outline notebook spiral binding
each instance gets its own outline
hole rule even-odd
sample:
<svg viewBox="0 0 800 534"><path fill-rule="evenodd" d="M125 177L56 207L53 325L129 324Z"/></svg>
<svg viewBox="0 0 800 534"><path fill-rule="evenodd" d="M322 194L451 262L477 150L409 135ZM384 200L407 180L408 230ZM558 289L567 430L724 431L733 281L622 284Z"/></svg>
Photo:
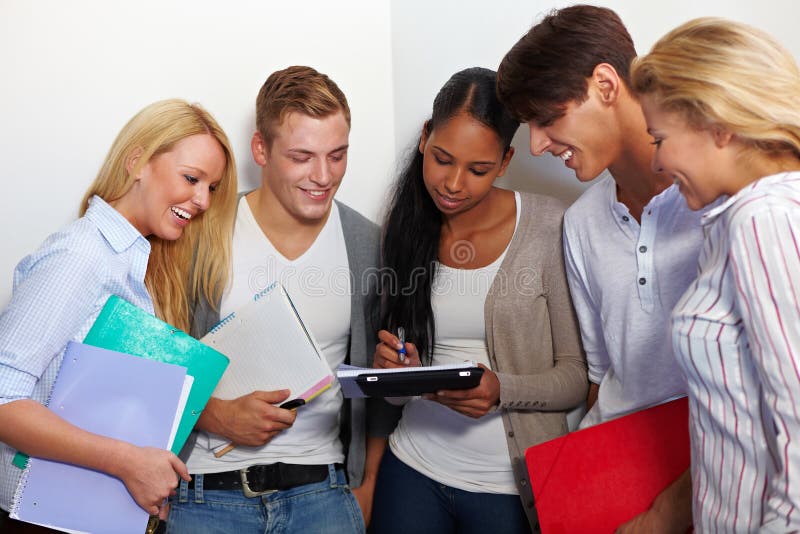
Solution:
<svg viewBox="0 0 800 534"><path fill-rule="evenodd" d="M210 330L210 334L215 334L234 319L236 314L233 312L229 314L229 315L222 319ZM266 296L274 290L278 285L278 281L273 282L264 289L253 296L253 300L256 301Z"/></svg>
<svg viewBox="0 0 800 534"><path fill-rule="evenodd" d="M217 323L210 331L211 334L215 334L220 330L227 324L231 322L235 317L236 313L232 312L224 318Z"/></svg>
<svg viewBox="0 0 800 534"><path fill-rule="evenodd" d="M274 281L264 289L253 296L253 301L257 301L267 295L274 290L278 283L277 281Z"/></svg>
<svg viewBox="0 0 800 534"><path fill-rule="evenodd" d="M10 504L9 514L14 514L10 517L15 518L20 506L25 490L29 473L32 466L36 459L32 457L28 457L26 467L22 472ZM52 392L59 380L61 374L61 370L64 362L64 358L69 357L68 350L65 348L61 355L61 362L50 392L44 406L49 406L52 396Z"/></svg>
<svg viewBox="0 0 800 534"><path fill-rule="evenodd" d="M16 518L20 506L26 489L29 472L32 464L36 460L33 458L28 458L27 466L22 472L13 496L11 502L9 513L11 518Z"/></svg>

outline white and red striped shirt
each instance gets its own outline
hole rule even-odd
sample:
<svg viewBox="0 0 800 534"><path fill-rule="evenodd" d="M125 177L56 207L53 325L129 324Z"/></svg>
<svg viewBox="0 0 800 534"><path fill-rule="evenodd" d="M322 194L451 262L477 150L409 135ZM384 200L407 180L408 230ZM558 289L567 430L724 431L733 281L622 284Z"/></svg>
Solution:
<svg viewBox="0 0 800 534"><path fill-rule="evenodd" d="M678 359L687 376L689 395L695 530L699 532L786 532L800 529L800 171L761 178L703 216L704 241L699 260L698 278L679 301L672 315L673 341Z"/></svg>

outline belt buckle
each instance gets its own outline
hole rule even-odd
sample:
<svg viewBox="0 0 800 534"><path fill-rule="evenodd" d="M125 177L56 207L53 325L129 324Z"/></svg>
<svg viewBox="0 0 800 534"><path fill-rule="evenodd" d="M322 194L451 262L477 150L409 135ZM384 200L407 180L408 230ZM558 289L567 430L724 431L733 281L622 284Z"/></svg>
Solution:
<svg viewBox="0 0 800 534"><path fill-rule="evenodd" d="M156 531L160 522L159 515L152 515L148 517L148 522L146 526L145 534L154 534Z"/></svg>
<svg viewBox="0 0 800 534"><path fill-rule="evenodd" d="M260 492L254 491L250 488L248 480L247 475L249 468L243 468L239 472L241 479L243 491L244 496L249 498L256 497L277 492L277 489L268 489Z"/></svg>

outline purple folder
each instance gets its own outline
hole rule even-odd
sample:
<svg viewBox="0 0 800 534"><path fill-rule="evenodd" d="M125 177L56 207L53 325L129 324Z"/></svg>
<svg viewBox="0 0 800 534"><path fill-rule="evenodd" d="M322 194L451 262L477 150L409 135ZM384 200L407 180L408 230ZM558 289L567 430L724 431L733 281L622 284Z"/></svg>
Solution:
<svg viewBox="0 0 800 534"><path fill-rule="evenodd" d="M78 343L69 343L53 388L49 408L67 421L86 430L139 445L166 449L186 374L184 367L112 351ZM11 515L21 520L62 529L90 532L143 534L149 515L136 504L121 480L106 474L78 466L32 457L17 489Z"/></svg>

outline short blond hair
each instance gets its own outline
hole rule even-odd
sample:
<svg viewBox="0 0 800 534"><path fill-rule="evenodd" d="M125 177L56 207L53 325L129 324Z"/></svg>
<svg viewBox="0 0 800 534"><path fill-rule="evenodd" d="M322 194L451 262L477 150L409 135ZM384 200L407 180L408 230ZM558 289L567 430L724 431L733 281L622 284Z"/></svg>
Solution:
<svg viewBox="0 0 800 534"><path fill-rule="evenodd" d="M800 71L792 55L768 34L748 25L719 18L698 18L685 23L661 38L647 55L633 61L631 77L633 91L639 95L651 95L664 110L681 114L693 128L702 129L718 126L734 134L749 148L773 154L791 152L800 157Z"/></svg>
<svg viewBox="0 0 800 534"><path fill-rule="evenodd" d="M329 77L308 66L291 66L285 69L274 72L269 76L259 91L256 102L256 127L265 142L270 143L274 135L273 128L281 124L289 113L298 112L316 118L324 118L341 111L349 128L351 120L350 109L345 95Z"/></svg>
<svg viewBox="0 0 800 534"><path fill-rule="evenodd" d="M209 208L184 229L183 235L175 241L167 241L150 235L151 251L145 281L152 298L157 315L168 323L187 331L190 323L190 309L201 296L213 304L219 300L230 273L231 243L237 196L237 173L232 149L225 133L212 116L200 106L177 99L156 102L146 107L129 120L117 136L95 180L84 196L80 210L83 216L93 195L97 195L110 203L124 196L131 188L140 169L155 156L169 151L182 139L198 134L209 134L218 141L225 155L226 162L222 177L213 195ZM129 173L126 164L130 156L137 151L142 153Z"/></svg>

